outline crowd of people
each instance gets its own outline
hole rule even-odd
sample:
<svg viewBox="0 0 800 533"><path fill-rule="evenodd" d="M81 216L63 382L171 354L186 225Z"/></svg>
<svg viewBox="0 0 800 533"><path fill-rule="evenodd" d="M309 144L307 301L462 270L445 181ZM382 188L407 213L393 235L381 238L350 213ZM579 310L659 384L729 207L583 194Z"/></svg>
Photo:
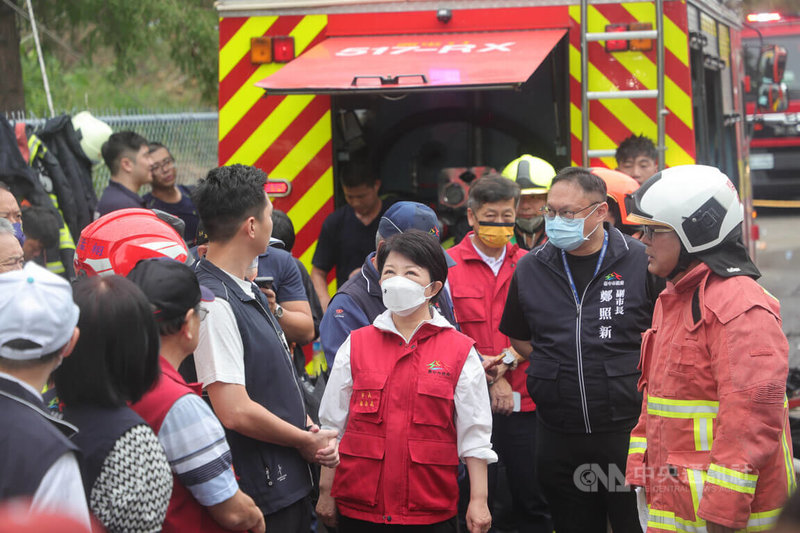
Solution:
<svg viewBox="0 0 800 533"><path fill-rule="evenodd" d="M63 238L63 221L53 209L25 206L0 182L0 464L0 515L11 511L58 529L128 531L372 532L377 531L571 533L764 530L793 527L791 512L779 515L795 484L785 387L789 356L777 302L755 282L759 275L742 242L742 207L731 181L716 168L689 164L658 172L656 147L642 135L624 140L617 152L618 169L569 167L558 171L543 159L526 154L470 183L465 215L470 232L446 251L441 244L444 229L429 205L379 197L381 183L364 165L352 165L340 179L346 203L324 221L310 272L291 254L295 236L291 218L274 208L265 190L267 175L253 166L233 165L213 169L193 187L178 185L175 159L168 147L127 131L107 135L101 153L112 179L97 203L97 219L82 230L71 269L58 268L46 255ZM306 375L304 348L317 338L323 348L328 370L317 379ZM336 290L331 298L328 279L335 268Z"/></svg>

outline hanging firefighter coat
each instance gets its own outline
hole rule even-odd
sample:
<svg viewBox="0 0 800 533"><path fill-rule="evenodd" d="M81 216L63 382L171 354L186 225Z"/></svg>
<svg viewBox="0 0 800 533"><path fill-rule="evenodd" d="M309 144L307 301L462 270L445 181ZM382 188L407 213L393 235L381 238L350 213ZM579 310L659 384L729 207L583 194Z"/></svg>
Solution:
<svg viewBox="0 0 800 533"><path fill-rule="evenodd" d="M78 240L82 229L94 220L94 213L97 203L97 199L92 182L92 163L83 152L80 146L79 140L68 115L63 115L47 121L44 126L36 131L36 135L45 143L48 149L57 159L68 181L69 187L76 206L76 225L68 223L74 242Z"/></svg>
<svg viewBox="0 0 800 533"><path fill-rule="evenodd" d="M0 181L6 183L18 201L26 199L33 205L50 207L52 204L49 197L40 184L35 173L26 163L18 147L14 129L5 117L0 117Z"/></svg>
<svg viewBox="0 0 800 533"><path fill-rule="evenodd" d="M640 365L642 376L638 385L645 395L641 415L631 435L626 477L628 484L645 487L649 509L648 532L671 531L706 532L706 520L735 529L766 530L774 523L789 492L795 487L785 388L788 365L788 344L781 327L778 302L747 276L722 278L702 263L659 295L651 328L644 335Z"/></svg>

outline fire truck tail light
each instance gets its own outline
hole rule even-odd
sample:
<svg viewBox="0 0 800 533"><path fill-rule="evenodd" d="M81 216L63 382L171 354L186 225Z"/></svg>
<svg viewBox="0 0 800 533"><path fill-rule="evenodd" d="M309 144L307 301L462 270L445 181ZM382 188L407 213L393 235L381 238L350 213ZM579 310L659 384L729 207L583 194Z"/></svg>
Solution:
<svg viewBox="0 0 800 533"><path fill-rule="evenodd" d="M630 42L630 50L635 51L649 51L653 49L653 39L632 39ZM629 24L629 31L647 31L652 30L652 23L646 22L638 22Z"/></svg>
<svg viewBox="0 0 800 533"><path fill-rule="evenodd" d="M272 62L272 38L267 36L251 37L251 45L250 52L251 62L254 64L264 64Z"/></svg>
<svg viewBox="0 0 800 533"><path fill-rule="evenodd" d="M748 14L746 18L748 22L769 22L778 21L782 19L781 14L777 12L770 12L766 13L754 13Z"/></svg>
<svg viewBox="0 0 800 533"><path fill-rule="evenodd" d="M629 48L629 42L626 40L607 40L605 44L605 48L607 52L612 52L627 51ZM628 30L628 24L610 24L605 27L605 32L624 32Z"/></svg>
<svg viewBox="0 0 800 533"><path fill-rule="evenodd" d="M270 179L265 183L264 188L265 192L271 197L285 197L289 195L291 191L291 186L290 182L283 180L276 180Z"/></svg>
<svg viewBox="0 0 800 533"><path fill-rule="evenodd" d="M290 61L295 58L295 54L294 37L290 36L273 37L273 49L272 49L274 61L280 63L285 63Z"/></svg>

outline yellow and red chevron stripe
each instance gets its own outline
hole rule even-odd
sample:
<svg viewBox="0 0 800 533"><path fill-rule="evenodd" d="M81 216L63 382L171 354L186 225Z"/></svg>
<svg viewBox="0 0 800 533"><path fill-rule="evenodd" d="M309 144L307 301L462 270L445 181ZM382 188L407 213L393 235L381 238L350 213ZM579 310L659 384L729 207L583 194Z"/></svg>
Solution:
<svg viewBox="0 0 800 533"><path fill-rule="evenodd" d="M289 180L293 186L289 197L275 199L275 207L287 212L294 224L297 235L294 251L309 269L319 232L325 218L333 209L333 187L330 102L329 96L265 96L263 91L254 84L280 69L282 64L253 65L250 61L250 41L252 37L290 35L294 37L297 56L324 38L328 18L324 15L292 16L225 17L220 19L219 86L219 165L228 165L238 163L257 166L273 178Z"/></svg>
<svg viewBox="0 0 800 533"><path fill-rule="evenodd" d="M690 72L686 0L673 0L664 2L665 83L665 105L668 111L665 124L666 166L695 163L695 143L691 96L691 70ZM644 134L655 141L657 137L657 105L655 99L615 99L589 102L590 125L589 129L590 149L614 149L625 138L632 134ZM643 90L657 89L657 67L656 50L645 52L632 51L609 53L605 51L603 42L588 43L589 52L588 91ZM572 165L582 165L580 18L580 6L569 7L571 25L569 54L571 107L570 116ZM588 12L588 32L603 32L608 23L650 22L656 28L654 3L590 4ZM590 166L616 167L616 161L612 157L591 159Z"/></svg>

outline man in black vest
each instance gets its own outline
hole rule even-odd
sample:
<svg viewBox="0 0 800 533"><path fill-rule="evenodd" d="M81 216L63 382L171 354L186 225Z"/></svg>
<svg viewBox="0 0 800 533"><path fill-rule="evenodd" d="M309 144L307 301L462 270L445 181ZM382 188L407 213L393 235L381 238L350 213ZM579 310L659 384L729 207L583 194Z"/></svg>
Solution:
<svg viewBox="0 0 800 533"><path fill-rule="evenodd" d="M649 326L657 293L656 282L648 273L645 246L604 222L608 209L605 181L583 168L572 167L561 170L552 181L544 212L547 243L533 249L519 261L513 275L499 328L519 353L531 357L526 386L536 405L537 422L535 462L541 488L549 505L555 528L560 533L605 533L609 521L614 531L640 532L635 493L623 482L630 434L639 417L642 397L637 388L641 335Z"/></svg>
<svg viewBox="0 0 800 533"><path fill-rule="evenodd" d="M201 325L195 359L198 380L202 382L217 415L225 428L241 490L252 497L264 514L267 531L309 532L311 508L308 496L311 489L311 475L308 463L314 462L331 467L338 465L337 432L314 427L306 413L302 394L282 329L270 311L267 299L255 285L245 279L246 271L256 257L267 248L272 230L271 204L264 190L267 175L254 167L235 165L213 169L197 186L193 198L209 241L206 256L196 264L197 279L215 294L215 300L207 304L209 315Z"/></svg>
<svg viewBox="0 0 800 533"><path fill-rule="evenodd" d="M31 512L46 512L60 514L76 519L90 530L90 520L74 445L66 438L78 432L75 427L52 417L46 412L40 391L44 388L51 373L72 350L80 334L77 326L79 311L73 301L71 288L66 280L33 263L28 263L24 269L3 273L0 277L0 345L0 425L3 429L3 437L0 441L0 500L25 497L30 503Z"/></svg>

